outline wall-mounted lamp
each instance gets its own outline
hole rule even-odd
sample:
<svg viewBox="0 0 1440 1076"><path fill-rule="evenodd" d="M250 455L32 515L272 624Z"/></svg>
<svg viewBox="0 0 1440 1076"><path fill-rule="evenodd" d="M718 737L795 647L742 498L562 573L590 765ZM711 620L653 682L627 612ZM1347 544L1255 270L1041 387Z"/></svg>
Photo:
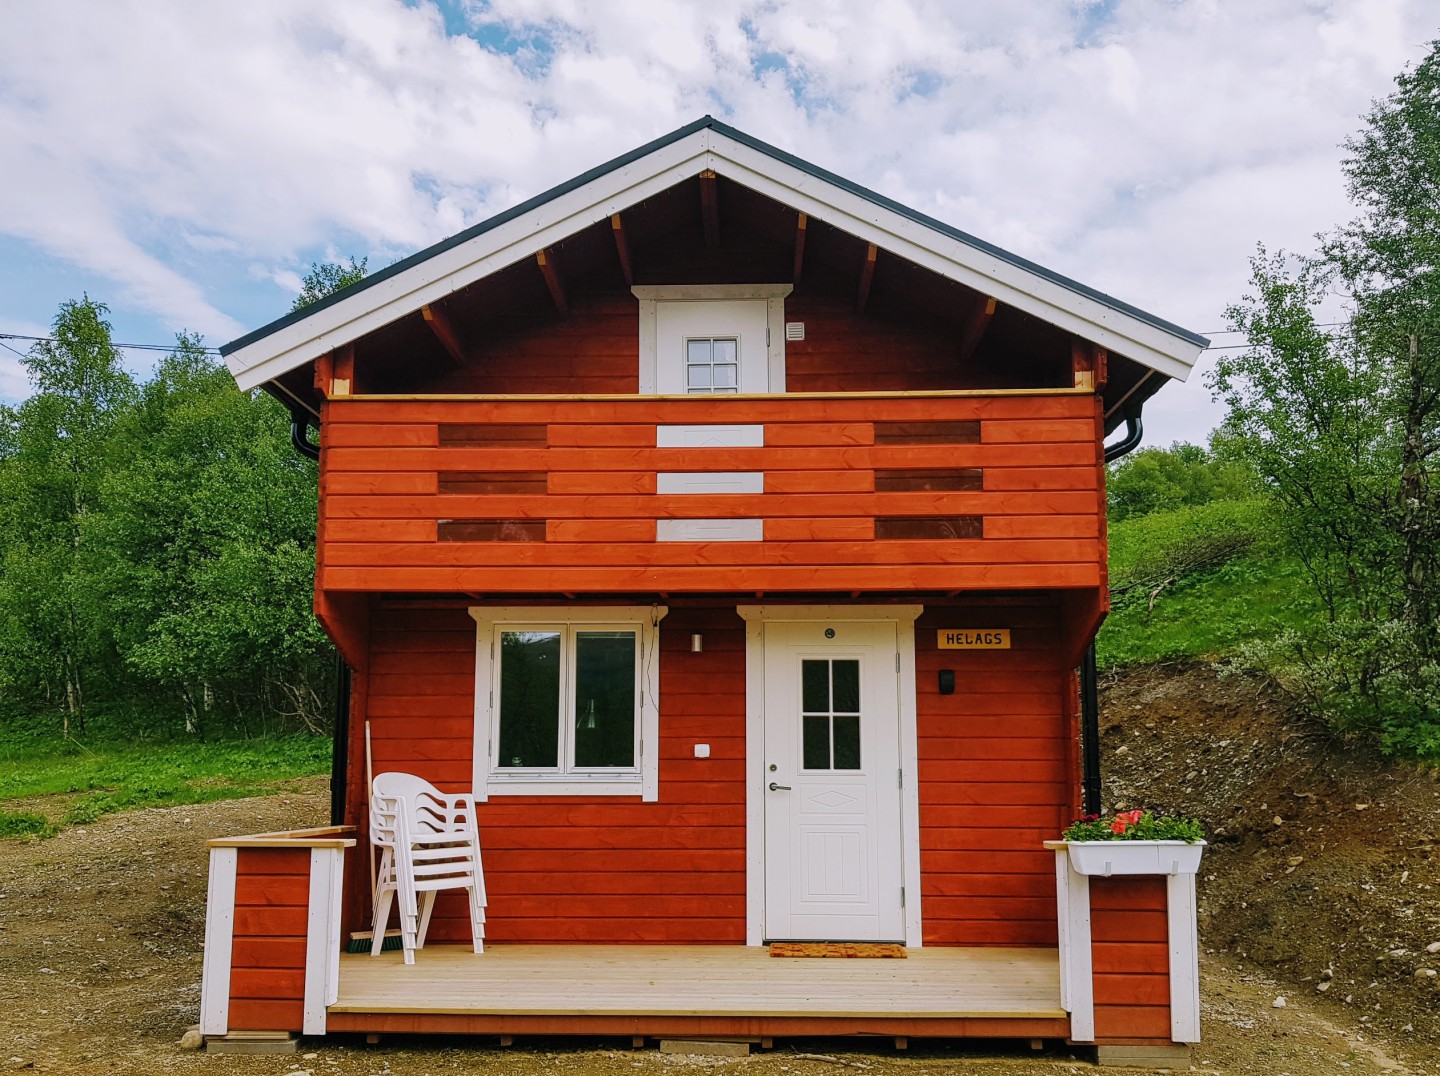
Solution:
<svg viewBox="0 0 1440 1076"><path fill-rule="evenodd" d="M691 652L698 653L703 652L703 637L701 633L692 633L690 639L690 648Z"/></svg>

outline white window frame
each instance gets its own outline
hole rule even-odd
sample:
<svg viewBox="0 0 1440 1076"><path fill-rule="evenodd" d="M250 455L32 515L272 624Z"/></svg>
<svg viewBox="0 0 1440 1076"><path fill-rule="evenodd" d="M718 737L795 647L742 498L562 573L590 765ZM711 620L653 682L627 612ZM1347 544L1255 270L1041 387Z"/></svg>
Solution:
<svg viewBox="0 0 1440 1076"><path fill-rule="evenodd" d="M615 795L638 796L648 803L658 801L659 669L659 622L669 612L666 606L600 606L590 607L510 606L468 608L477 625L473 767L473 793L478 801L501 795ZM498 767L495 755L499 742L499 642L502 631L535 630L574 632L576 630L635 630L637 639L636 690L637 765L632 769L556 771L518 770ZM567 668L574 665L574 647L561 646Z"/></svg>
<svg viewBox="0 0 1440 1076"><path fill-rule="evenodd" d="M639 391L641 395L655 395L659 384L657 312L658 304L664 302L727 301L764 300L767 304L767 341L766 356L768 393L785 393L785 359L784 300L793 290L793 284L700 284L696 285L635 285L631 290L639 302Z"/></svg>

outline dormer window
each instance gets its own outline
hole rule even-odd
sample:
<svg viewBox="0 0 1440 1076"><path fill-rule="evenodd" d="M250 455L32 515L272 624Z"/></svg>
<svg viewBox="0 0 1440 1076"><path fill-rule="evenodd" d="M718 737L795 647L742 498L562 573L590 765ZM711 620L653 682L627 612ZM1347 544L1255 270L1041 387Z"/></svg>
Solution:
<svg viewBox="0 0 1440 1076"><path fill-rule="evenodd" d="M686 365L686 394L721 394L738 392L739 352L739 339L735 337L694 337L685 339Z"/></svg>
<svg viewBox="0 0 1440 1076"><path fill-rule="evenodd" d="M709 285L637 286L631 289L639 301L640 333L640 393L648 394L720 395L724 394L783 392L785 388L784 336L784 298L793 288L787 285Z"/></svg>

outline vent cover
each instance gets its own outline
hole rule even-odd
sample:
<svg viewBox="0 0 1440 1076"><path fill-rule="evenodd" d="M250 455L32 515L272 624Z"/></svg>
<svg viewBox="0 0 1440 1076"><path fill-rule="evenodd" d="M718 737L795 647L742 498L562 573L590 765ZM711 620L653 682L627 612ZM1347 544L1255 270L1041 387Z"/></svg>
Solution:
<svg viewBox="0 0 1440 1076"><path fill-rule="evenodd" d="M803 341L805 338L805 324L802 322L785 322L785 339L788 341Z"/></svg>

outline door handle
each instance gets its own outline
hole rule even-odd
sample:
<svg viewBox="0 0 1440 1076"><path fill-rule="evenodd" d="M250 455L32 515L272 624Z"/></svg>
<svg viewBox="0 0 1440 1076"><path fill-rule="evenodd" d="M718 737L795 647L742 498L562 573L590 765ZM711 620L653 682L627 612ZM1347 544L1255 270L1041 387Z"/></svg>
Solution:
<svg viewBox="0 0 1440 1076"><path fill-rule="evenodd" d="M771 791L783 790L788 791L793 789L789 786L780 785L773 781L768 786Z"/></svg>

